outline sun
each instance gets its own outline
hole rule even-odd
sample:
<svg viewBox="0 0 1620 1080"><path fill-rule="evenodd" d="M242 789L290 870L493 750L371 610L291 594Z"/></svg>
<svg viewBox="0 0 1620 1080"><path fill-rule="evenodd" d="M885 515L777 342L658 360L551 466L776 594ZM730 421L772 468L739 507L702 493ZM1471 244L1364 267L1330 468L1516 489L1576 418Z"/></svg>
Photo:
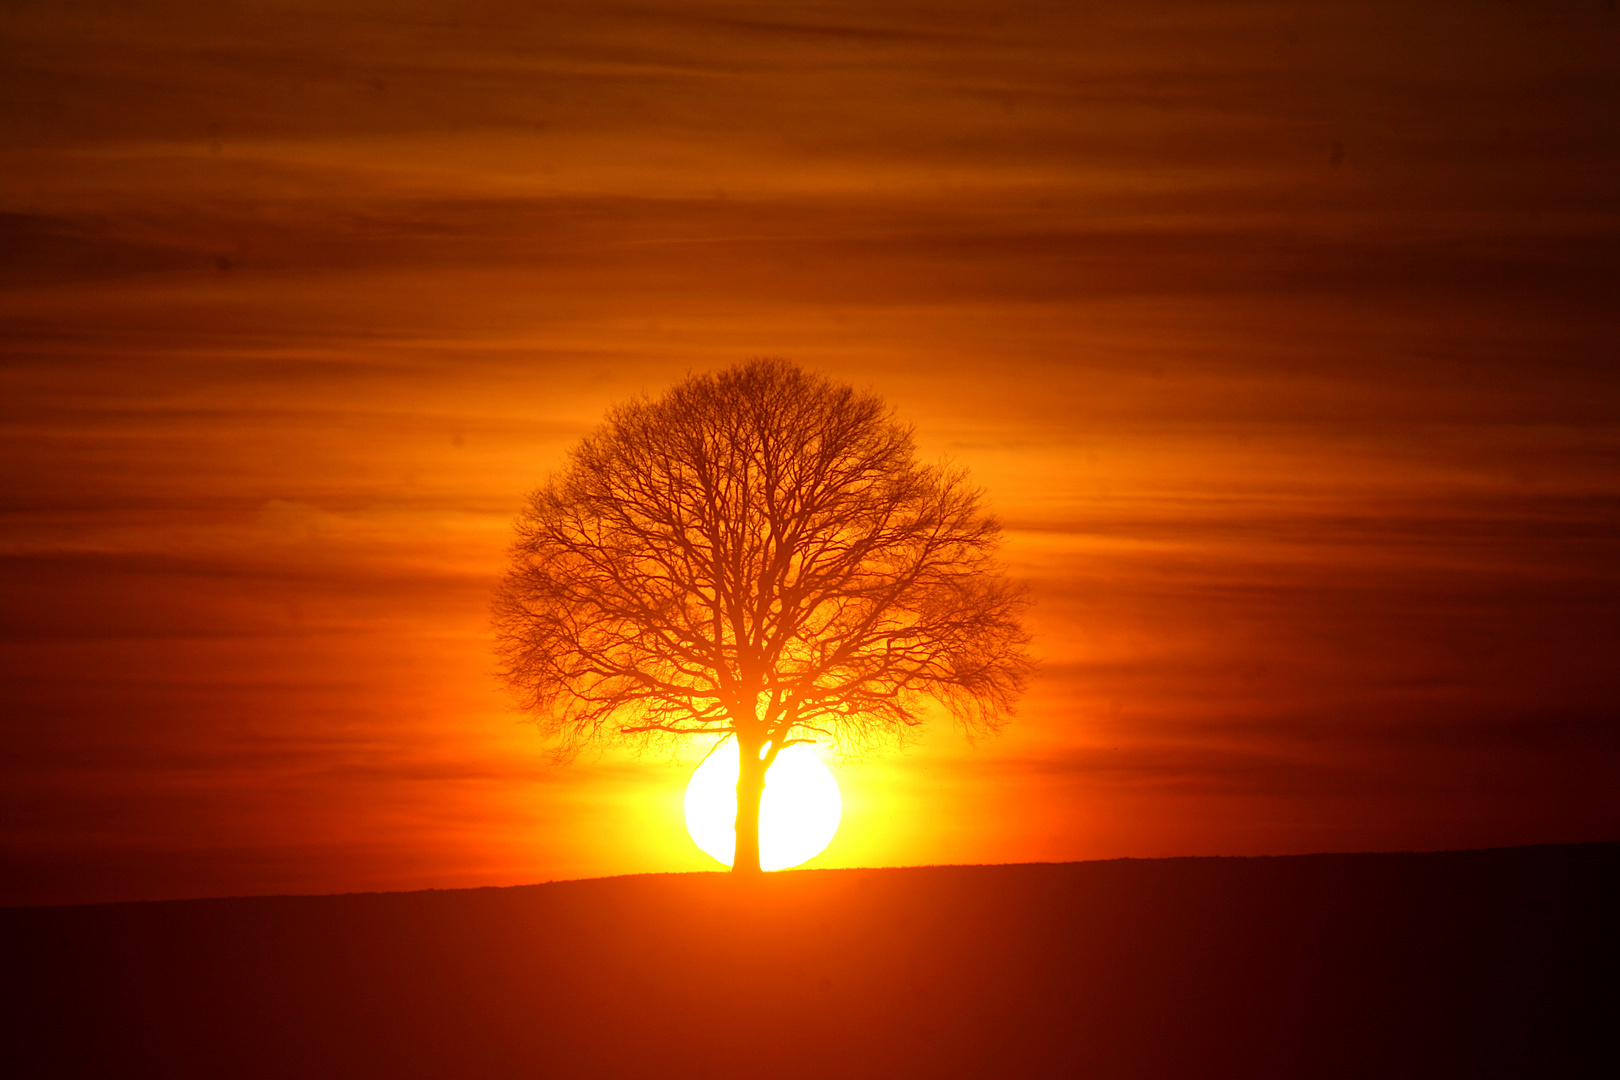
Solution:
<svg viewBox="0 0 1620 1080"><path fill-rule="evenodd" d="M795 867L823 851L838 829L842 806L837 780L808 743L786 746L767 772L760 808L760 864L765 871ZM734 853L738 753L735 740L727 741L695 769L684 796L687 828L698 847L724 865L731 865Z"/></svg>

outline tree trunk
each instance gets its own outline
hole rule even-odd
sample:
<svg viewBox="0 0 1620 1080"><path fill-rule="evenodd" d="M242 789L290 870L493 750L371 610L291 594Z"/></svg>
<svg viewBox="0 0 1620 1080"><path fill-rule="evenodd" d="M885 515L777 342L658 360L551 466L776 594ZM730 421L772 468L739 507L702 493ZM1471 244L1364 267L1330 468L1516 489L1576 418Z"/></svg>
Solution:
<svg viewBox="0 0 1620 1080"><path fill-rule="evenodd" d="M761 869L759 857L759 808L764 785L765 765L759 758L763 742L743 739L739 735L739 772L737 786L737 812L735 824L736 839L732 869L734 873L759 873Z"/></svg>

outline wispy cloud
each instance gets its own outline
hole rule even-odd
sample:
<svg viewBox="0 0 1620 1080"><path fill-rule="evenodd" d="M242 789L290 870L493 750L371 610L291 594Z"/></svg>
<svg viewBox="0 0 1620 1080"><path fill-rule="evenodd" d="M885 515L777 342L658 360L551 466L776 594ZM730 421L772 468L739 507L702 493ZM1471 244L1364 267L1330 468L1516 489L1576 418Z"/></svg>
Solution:
<svg viewBox="0 0 1620 1080"><path fill-rule="evenodd" d="M16 901L496 882L703 864L681 846L676 767L609 758L558 774L492 684L485 606L516 506L611 403L751 354L782 354L885 395L926 452L969 466L1008 527L1007 558L1032 583L1043 674L1007 736L967 748L937 732L911 755L846 767L854 816L828 858L855 863L1518 842L1612 834L1620 504L1613 121L1616 16L1601 6L1484 9L1472 4L1071 6L960 4L927 11L848 5L490 4L125 4L97 13L41 3L8 11L0 125L0 659L8 697L1 843Z"/></svg>

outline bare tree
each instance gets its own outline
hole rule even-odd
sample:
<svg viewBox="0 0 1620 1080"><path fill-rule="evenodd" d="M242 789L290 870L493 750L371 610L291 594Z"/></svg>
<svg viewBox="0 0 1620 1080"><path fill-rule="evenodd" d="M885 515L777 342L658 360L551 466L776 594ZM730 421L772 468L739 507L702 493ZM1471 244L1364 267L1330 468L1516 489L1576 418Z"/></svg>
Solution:
<svg viewBox="0 0 1620 1080"><path fill-rule="evenodd" d="M493 610L504 676L565 760L599 740L648 741L712 734L737 738L740 760L734 870L759 870L758 813L765 773L783 747L823 737L849 750L922 724L924 699L942 701L969 733L997 730L1009 715L1028 674L1023 594L995 565L1000 532L962 470L919 464L911 434L877 398L828 381L781 360L755 360L712 375L688 378L661 398L621 404L573 450L566 468L530 496Z"/></svg>

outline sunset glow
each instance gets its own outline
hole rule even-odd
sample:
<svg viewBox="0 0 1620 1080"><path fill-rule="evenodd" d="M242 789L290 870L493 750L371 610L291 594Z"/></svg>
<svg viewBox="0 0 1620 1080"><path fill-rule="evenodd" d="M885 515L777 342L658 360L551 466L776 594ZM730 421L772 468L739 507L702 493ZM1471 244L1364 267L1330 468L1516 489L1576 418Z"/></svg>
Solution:
<svg viewBox="0 0 1620 1080"><path fill-rule="evenodd" d="M87 5L21 0L0 27L0 674L7 753L0 767L0 901L27 904L464 887L717 869L686 835L682 792L711 739L555 761L535 721L498 681L490 610L523 505L614 408L765 355L880 398L915 435L919 460L964 468L1004 530L1000 560L1027 589L1035 675L1000 734L968 740L944 714L837 767L843 819L818 868L1478 847L1607 839L1620 832L1620 318L1620 136L1620 10L1609 4L1195 3L869 5L654 0L630 5L139 0Z"/></svg>
<svg viewBox="0 0 1620 1080"><path fill-rule="evenodd" d="M838 783L811 744L785 746L767 773L760 811L761 868L770 871L801 865L825 849L839 828L842 806ZM698 847L721 864L731 866L735 840L736 792L738 760L735 742L728 740L695 769L687 786L684 805L688 831Z"/></svg>

